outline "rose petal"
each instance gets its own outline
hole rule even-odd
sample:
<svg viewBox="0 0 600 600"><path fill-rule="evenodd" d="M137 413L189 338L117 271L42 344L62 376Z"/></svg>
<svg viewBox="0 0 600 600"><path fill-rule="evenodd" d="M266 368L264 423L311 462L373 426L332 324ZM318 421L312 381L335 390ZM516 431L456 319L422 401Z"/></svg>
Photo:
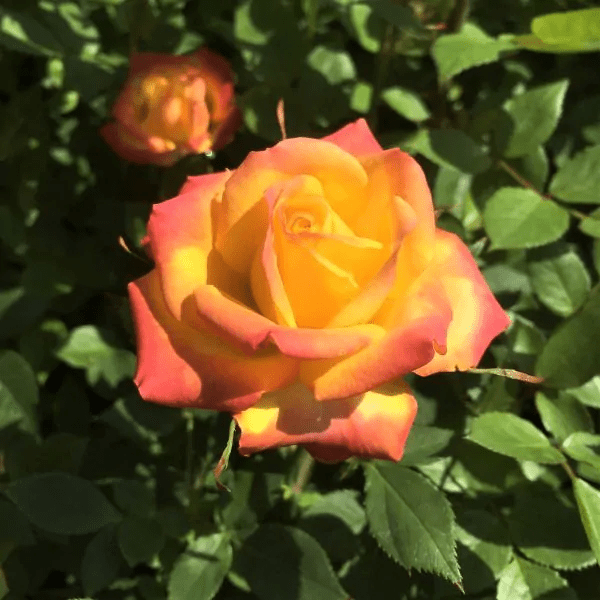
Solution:
<svg viewBox="0 0 600 600"><path fill-rule="evenodd" d="M436 348L443 348L446 341L446 332L452 317L451 312L443 297L437 298L414 298L413 302L418 305L428 305L432 302L437 304L435 310L423 308L422 312L428 316L420 316L418 309L407 311L415 315L404 320L404 324L391 330L382 338L357 353L340 360L303 361L300 368L300 380L310 388L317 400L330 400L348 397L368 391L395 378L405 375L430 362L434 356Z"/></svg>
<svg viewBox="0 0 600 600"><path fill-rule="evenodd" d="M217 125L213 135L213 150L218 150L230 142L235 132L239 129L243 122L243 116L241 110L236 106L232 106L224 120L223 120Z"/></svg>
<svg viewBox="0 0 600 600"><path fill-rule="evenodd" d="M327 328L336 327L346 327L363 323L368 323L377 312L381 306L395 281L397 266L398 251L394 251L390 257L382 267L374 278L366 285L359 295L354 298L347 304L330 320L326 326Z"/></svg>
<svg viewBox="0 0 600 600"><path fill-rule="evenodd" d="M135 143L133 151L124 153L120 147L129 140L122 140L123 144L114 148L123 156L134 162L170 165L183 155L201 152L220 147L227 143L241 123L240 113L234 103L233 75L227 60L202 47L192 54L177 56L154 53L135 53L131 56L127 81L113 106L112 114L119 123L130 129L133 137L141 139L147 152L137 152ZM176 110L177 100L184 102L180 110ZM145 117L139 116L142 106L145 110ZM112 140L110 131L106 140Z"/></svg>
<svg viewBox="0 0 600 600"><path fill-rule="evenodd" d="M272 186L264 193L269 214L268 225L262 249L256 253L252 270L252 287L256 301L263 314L277 323L289 326L321 328L359 293L361 288L380 268L385 261L389 250L376 241L357 237L353 233L320 195L322 189L315 177L297 176L288 180L284 185ZM314 229L296 231L293 223L295 214L309 223ZM314 294L314 289L320 289L320 294Z"/></svg>
<svg viewBox="0 0 600 600"><path fill-rule="evenodd" d="M365 119L361 118L354 122L346 125L339 130L330 135L323 138L322 139L333 143L342 149L357 157L360 156L377 153L383 150L371 131Z"/></svg>
<svg viewBox="0 0 600 600"><path fill-rule="evenodd" d="M347 213L353 214L361 209L363 200L361 192L367 182L366 173L356 159L333 144L325 141L305 138L295 138L283 141L266 151L250 153L247 158L233 174L226 186L222 204L217 214L216 247L230 266L241 273L249 272L254 255L266 232L268 220L268 210L263 198L265 191L275 183L284 181L288 178L303 174L315 176L322 185L327 202L344 220Z"/></svg>
<svg viewBox="0 0 600 600"><path fill-rule="evenodd" d="M443 355L437 354L428 364L416 370L416 373L423 376L442 371L466 370L476 366L492 340L509 326L510 320L491 292L466 245L456 235L437 229L434 259L428 270L430 274L430 280L436 280L441 284L453 310L453 318L448 330L447 343L447 352Z"/></svg>
<svg viewBox="0 0 600 600"><path fill-rule="evenodd" d="M262 245L255 254L251 269L251 287L254 298L262 314L273 322L290 327L296 327L296 320L281 278L275 246L275 239L273 215L275 203L277 199L273 189L268 189L265 195L265 199L269 215L267 226Z"/></svg>
<svg viewBox="0 0 600 600"><path fill-rule="evenodd" d="M398 196L411 207L416 217L414 228L403 238L398 261L398 279L395 287L400 287L399 294L403 292L409 284L427 265L432 258L435 235L435 218L431 194L424 173L416 161L409 155L396 148L360 160L369 178L367 189L368 200L364 212L356 216L356 221L349 223L358 235L374 238L385 243L387 238L396 235L390 230L391 220L385 219L373 219L371 214L385 214L389 211L388 204L394 197Z"/></svg>
<svg viewBox="0 0 600 600"><path fill-rule="evenodd" d="M189 119L180 119L180 129L183 124L183 130L179 139L182 144L187 146L191 151L199 153L207 151L211 149L211 138L209 131L212 116L207 105L206 100L208 93L206 81L201 76L196 76L190 82L185 85L185 90L183 94L186 103L186 107L189 112ZM183 102L180 91L176 98L181 102Z"/></svg>
<svg viewBox="0 0 600 600"><path fill-rule="evenodd" d="M187 184L182 188L185 192L176 197L154 206L148 224L148 233L150 238L152 251L160 275L166 303L175 317L181 319L182 302L199 286L208 283L208 257L212 250L212 211L213 201L219 197L225 183L230 175L229 171L199 176L193 179L193 185Z"/></svg>
<svg viewBox="0 0 600 600"><path fill-rule="evenodd" d="M298 329L279 326L263 316L229 299L213 286L202 286L195 291L196 303L200 316L210 327L211 331L233 344L247 351L254 351L268 343L272 343L284 354L291 357L312 359L338 357L356 352L383 335L383 330L376 326L369 325L336 329Z"/></svg>
<svg viewBox="0 0 600 600"><path fill-rule="evenodd" d="M161 166L169 166L175 163L181 154L176 150L159 153L150 148L147 138L135 134L133 130L124 126L118 122L112 122L104 125L100 129L100 134L103 138L119 156L131 162L141 164L155 164Z"/></svg>
<svg viewBox="0 0 600 600"><path fill-rule="evenodd" d="M197 330L176 320L171 314L163 300L160 283L156 270L129 285L138 349L138 364L135 380L141 395L144 399L164 404L179 406L191 406L226 411L240 411L252 405L266 392L289 385L297 376L297 361L276 352L262 352L250 357L231 349L224 341L213 335Z"/></svg>
<svg viewBox="0 0 600 600"><path fill-rule="evenodd" d="M277 446L296 444L304 445L318 459L330 462L342 460L351 456L395 460L399 460L402 456L406 440L417 410L417 404L406 385L399 386L392 396L377 390L353 398L322 403L315 400L308 389L299 383L282 390L267 394L254 406L234 416L241 430L239 449L241 454L248 454Z"/></svg>
<svg viewBox="0 0 600 600"><path fill-rule="evenodd" d="M385 301L397 278L398 266L398 257L403 240L416 226L416 216L412 207L397 196L393 202L397 222L395 227L397 238L390 256L378 272L361 291L359 295L354 298L329 321L327 327L343 327L360 323L367 323L373 318Z"/></svg>
<svg viewBox="0 0 600 600"><path fill-rule="evenodd" d="M206 82L207 92L211 106L211 117L213 121L220 124L229 118L232 112L239 112L233 103L234 99L233 73L230 65L226 59L214 53L204 46L186 57Z"/></svg>
<svg viewBox="0 0 600 600"><path fill-rule="evenodd" d="M198 403L202 386L199 375L174 349L164 328L156 318L150 307L151 297L162 292L153 271L148 275L129 284L128 288L137 335L137 355L138 365L134 380L142 397L158 403L176 406L186 406ZM152 304L159 304L155 300Z"/></svg>

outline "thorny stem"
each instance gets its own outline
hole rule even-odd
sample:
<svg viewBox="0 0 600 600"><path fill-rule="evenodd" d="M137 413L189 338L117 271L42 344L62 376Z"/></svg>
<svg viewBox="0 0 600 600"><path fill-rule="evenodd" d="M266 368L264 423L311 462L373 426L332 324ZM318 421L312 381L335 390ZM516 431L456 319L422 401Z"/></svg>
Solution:
<svg viewBox="0 0 600 600"><path fill-rule="evenodd" d="M589 216L575 209L563 206L558 200L547 194L544 194L539 190L530 182L505 161L500 158L497 162L497 166L503 170L517 182L524 187L538 194L541 198L554 201L576 218L583 220L588 218Z"/></svg>
<svg viewBox="0 0 600 600"><path fill-rule="evenodd" d="M309 480L313 470L315 462L314 458L305 450L303 448L301 458L299 462L299 468L296 480L291 489L295 495L299 495L303 490Z"/></svg>

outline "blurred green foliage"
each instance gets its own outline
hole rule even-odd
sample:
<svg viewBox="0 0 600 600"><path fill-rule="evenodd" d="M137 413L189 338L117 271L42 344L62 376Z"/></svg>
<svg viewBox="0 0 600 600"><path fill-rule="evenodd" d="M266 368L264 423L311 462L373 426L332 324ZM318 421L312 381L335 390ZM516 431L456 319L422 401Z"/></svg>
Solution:
<svg viewBox="0 0 600 600"><path fill-rule="evenodd" d="M62 0L4 0L0 12L0 569L0 597L7 600L91 597L100 600L344 600L402 599L595 600L600 590L600 117L600 10L589 0ZM386 147L398 146L418 156L432 186L440 226L458 233L470 246L496 296L512 317L512 327L494 343L481 365L541 374L546 382L538 386L485 374L448 374L410 381L420 403L403 463L318 464L306 483L304 454L291 447L244 459L233 453L221 480L232 492L220 491L212 471L228 439L227 415L170 409L142 402L131 380L135 349L124 286L151 268L139 246L151 204L176 194L186 175L236 167L249 151L263 148L281 138L274 108L284 98L288 134L321 136L363 115ZM233 65L245 124L233 142L214 157L188 157L168 170L126 164L97 136L122 83L131 51L185 53L203 44L224 55Z"/></svg>

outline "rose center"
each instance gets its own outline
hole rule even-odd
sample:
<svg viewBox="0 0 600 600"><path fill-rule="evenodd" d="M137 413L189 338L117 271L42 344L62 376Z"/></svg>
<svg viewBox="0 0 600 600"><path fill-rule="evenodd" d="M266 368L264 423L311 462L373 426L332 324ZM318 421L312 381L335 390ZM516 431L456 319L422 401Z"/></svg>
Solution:
<svg viewBox="0 0 600 600"><path fill-rule="evenodd" d="M295 213L292 217L288 222L289 224L287 228L292 233L299 233L303 231L310 231L315 224L314 216L309 213L303 212L301 213Z"/></svg>
<svg viewBox="0 0 600 600"><path fill-rule="evenodd" d="M135 108L135 117L142 129L149 135L179 143L185 142L188 137L191 123L190 104L188 97L188 82L186 77L168 79L165 75L151 75L142 80L139 85L139 91Z"/></svg>

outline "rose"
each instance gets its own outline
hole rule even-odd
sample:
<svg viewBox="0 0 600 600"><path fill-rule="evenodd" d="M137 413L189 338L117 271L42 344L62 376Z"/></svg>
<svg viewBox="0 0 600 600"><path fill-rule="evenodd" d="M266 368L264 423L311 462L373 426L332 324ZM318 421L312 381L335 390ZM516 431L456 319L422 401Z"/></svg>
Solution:
<svg viewBox="0 0 600 600"><path fill-rule="evenodd" d="M180 56L152 53L138 53L131 56L128 78L112 110L115 121L105 125L100 133L116 152L124 158L136 163L151 163L167 166L172 164L185 154L200 153L220 148L228 142L241 122L239 109L235 106L231 68L225 59L204 47L188 55Z"/></svg>
<svg viewBox="0 0 600 600"><path fill-rule="evenodd" d="M362 119L321 140L302 138L284 140L268 150L251 153L236 171L190 177L177 197L154 206L148 225L148 247L157 267L129 286L138 341L138 365L135 381L143 398L168 405L209 408L232 413L241 430L240 451L245 454L280 445L301 444L319 460L334 461L353 455L399 460L416 411L416 403L405 383L385 384L412 371L422 376L441 371L465 370L477 364L492 339L510 323L489 289L464 243L456 236L436 228L431 196L423 172L414 159L397 149L383 151Z"/></svg>

